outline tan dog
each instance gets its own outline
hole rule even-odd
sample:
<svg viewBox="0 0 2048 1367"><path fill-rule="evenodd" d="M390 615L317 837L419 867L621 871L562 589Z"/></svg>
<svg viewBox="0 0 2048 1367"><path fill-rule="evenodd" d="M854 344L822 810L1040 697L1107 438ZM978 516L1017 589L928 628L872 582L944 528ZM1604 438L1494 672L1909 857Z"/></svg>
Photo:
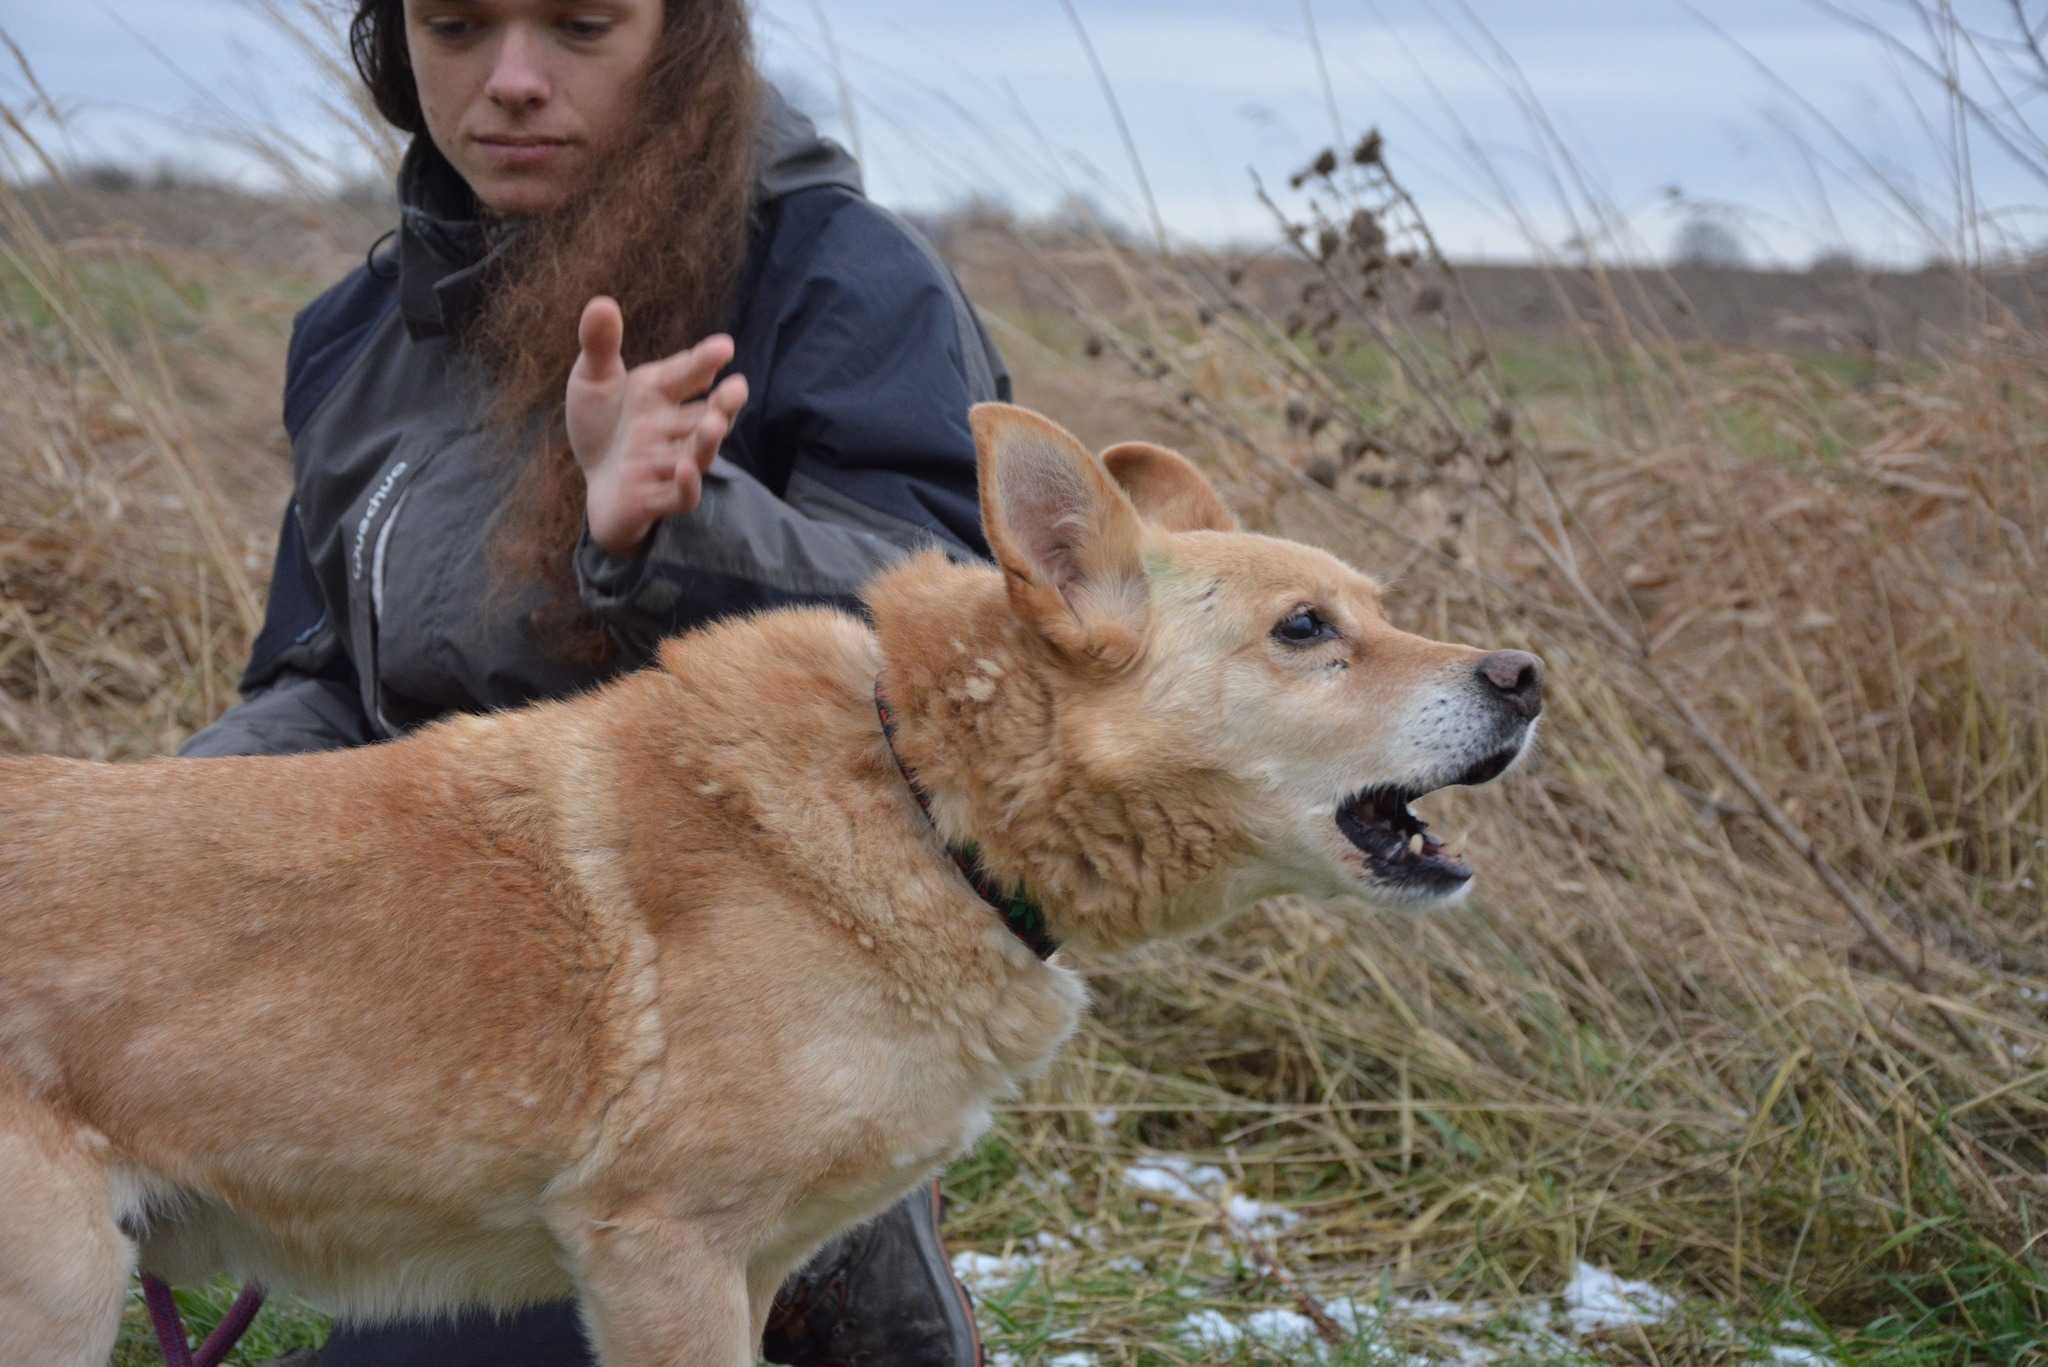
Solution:
<svg viewBox="0 0 2048 1367"><path fill-rule="evenodd" d="M0 1363L99 1367L136 1266L184 1280L226 1270L370 1316L576 1296L607 1367L752 1363L774 1290L828 1234L882 1210L976 1140L996 1103L1055 1056L1085 1004L1077 975L1031 954L969 883L945 847L976 842L989 871L1043 906L1055 937L1097 951L1194 931L1280 891L1429 904L1457 898L1471 877L1406 812L1416 794L1499 775L1530 743L1541 692L1536 658L1435 643L1388 626L1373 582L1321 551L1240 531L1205 480L1176 454L1135 444L1093 458L1061 429L1017 408L977 408L982 512L1001 572L921 554L879 577L867 595L874 626L830 610L776 611L672 640L654 667L573 701L444 722L390 745L300 757L101 764L43 759L0 760ZM893 748L877 718L877 682L896 720Z"/></svg>

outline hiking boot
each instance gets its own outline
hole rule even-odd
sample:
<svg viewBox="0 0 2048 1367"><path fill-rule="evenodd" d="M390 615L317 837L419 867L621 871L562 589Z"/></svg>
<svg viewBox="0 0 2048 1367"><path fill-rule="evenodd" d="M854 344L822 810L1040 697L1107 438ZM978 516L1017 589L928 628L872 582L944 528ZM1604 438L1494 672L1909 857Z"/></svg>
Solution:
<svg viewBox="0 0 2048 1367"><path fill-rule="evenodd" d="M778 1295L767 1322L763 1351L768 1362L796 1367L983 1367L982 1347L969 1294L954 1278L938 1229L941 1208L937 1182L915 1191L876 1219L837 1238L787 1280Z"/></svg>

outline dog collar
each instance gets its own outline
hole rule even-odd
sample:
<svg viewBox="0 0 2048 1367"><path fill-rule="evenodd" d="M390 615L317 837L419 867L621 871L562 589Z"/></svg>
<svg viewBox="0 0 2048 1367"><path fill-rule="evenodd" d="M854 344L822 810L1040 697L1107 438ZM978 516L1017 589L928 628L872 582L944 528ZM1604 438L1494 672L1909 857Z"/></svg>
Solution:
<svg viewBox="0 0 2048 1367"><path fill-rule="evenodd" d="M959 844L947 843L946 850L974 890L1002 919L1007 928L1041 961L1049 959L1059 948L1059 942L1051 938L1042 908L1020 892L1006 892L984 867L978 845L971 841ZM937 830L931 811L929 796L894 746L895 722L877 679L874 702L885 741L896 764L928 822Z"/></svg>

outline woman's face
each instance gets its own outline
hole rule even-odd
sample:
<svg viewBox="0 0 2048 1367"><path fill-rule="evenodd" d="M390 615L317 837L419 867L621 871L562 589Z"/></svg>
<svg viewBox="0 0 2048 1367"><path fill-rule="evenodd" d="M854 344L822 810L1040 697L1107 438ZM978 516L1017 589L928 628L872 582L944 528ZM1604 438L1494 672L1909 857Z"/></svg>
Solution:
<svg viewBox="0 0 2048 1367"><path fill-rule="evenodd" d="M581 175L625 130L662 29L664 0L404 0L407 47L430 139L488 209L509 217L554 209L579 187Z"/></svg>

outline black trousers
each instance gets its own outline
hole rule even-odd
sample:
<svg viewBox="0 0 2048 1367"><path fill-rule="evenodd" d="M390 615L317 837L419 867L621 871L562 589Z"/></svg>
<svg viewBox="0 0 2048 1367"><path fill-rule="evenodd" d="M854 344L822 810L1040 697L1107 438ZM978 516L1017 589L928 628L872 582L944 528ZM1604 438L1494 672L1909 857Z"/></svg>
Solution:
<svg viewBox="0 0 2048 1367"><path fill-rule="evenodd" d="M574 1303L565 1302L532 1308L506 1316L469 1312L452 1320L388 1325L337 1326L319 1355L320 1367L595 1367L595 1358L585 1339Z"/></svg>

